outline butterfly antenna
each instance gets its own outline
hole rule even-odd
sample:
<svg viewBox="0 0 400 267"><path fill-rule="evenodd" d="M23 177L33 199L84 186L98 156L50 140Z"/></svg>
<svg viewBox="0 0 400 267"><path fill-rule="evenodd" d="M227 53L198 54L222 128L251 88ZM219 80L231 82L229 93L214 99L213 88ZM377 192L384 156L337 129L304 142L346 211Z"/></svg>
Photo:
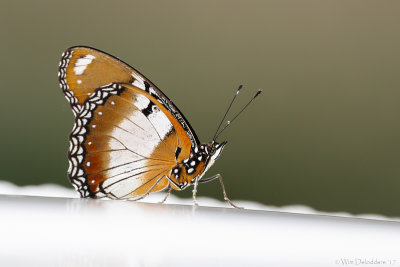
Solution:
<svg viewBox="0 0 400 267"><path fill-rule="evenodd" d="M254 96L240 111L234 116L232 120L228 120L227 123L218 134L216 134L215 138L212 140L214 140L235 120L249 105L253 102L255 98L261 94L262 90L260 89L259 89Z"/></svg>
<svg viewBox="0 0 400 267"><path fill-rule="evenodd" d="M243 86L244 85L240 85L237 90L235 95L234 96L227 109L217 129L212 140L215 141L217 136L217 134L220 128L228 113L232 105L236 98Z"/></svg>

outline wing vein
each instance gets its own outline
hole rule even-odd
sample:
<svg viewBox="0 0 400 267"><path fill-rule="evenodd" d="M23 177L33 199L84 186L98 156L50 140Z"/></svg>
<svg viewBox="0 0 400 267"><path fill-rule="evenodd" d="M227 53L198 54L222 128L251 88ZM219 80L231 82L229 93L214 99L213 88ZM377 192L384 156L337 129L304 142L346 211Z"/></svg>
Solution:
<svg viewBox="0 0 400 267"><path fill-rule="evenodd" d="M125 149L139 156L140 156L145 159L157 160L161 161L170 162L176 162L172 160L165 160L156 158L146 157L132 150L125 146L125 144L113 136L105 134L90 134L93 136L104 136L112 138L119 142L119 143L125 147Z"/></svg>
<svg viewBox="0 0 400 267"><path fill-rule="evenodd" d="M141 166L133 169L124 171L109 177L106 178L109 179L117 176L123 174L128 173L133 171L142 169L148 167L161 166L165 166L165 164L153 164L151 165ZM106 169L96 172L86 174L89 175L98 174L104 172L120 167L124 166L131 163L135 163L133 162L128 162L130 163L123 164Z"/></svg>
<svg viewBox="0 0 400 267"><path fill-rule="evenodd" d="M148 170L135 174L129 176L112 183L103 188L104 190L118 183L131 178L146 173L153 171L161 170L162 169L164 171L168 169L164 168L154 168L156 169L152 169ZM158 175L157 173L156 177ZM105 181L101 182L104 183L104 182Z"/></svg>
<svg viewBox="0 0 400 267"><path fill-rule="evenodd" d="M162 140L162 139L154 124L151 122L147 116L144 117L149 121L149 122L152 126L157 134L159 139L160 139L161 142ZM128 101L122 98L122 100L128 103L133 106L137 109L137 108L133 103L133 102ZM175 132L176 130L173 124L171 123L173 122L170 122L172 127L174 130ZM174 153L174 150L169 146L170 151L173 153ZM150 98L149 101L151 101Z"/></svg>
<svg viewBox="0 0 400 267"><path fill-rule="evenodd" d="M122 117L126 119L144 131L147 132L145 129L141 127L130 119L129 117L120 112L115 111L115 110L110 108L103 105L103 108L109 110L109 112L111 111L113 113L117 114ZM133 107L136 107L136 110L141 111L135 106Z"/></svg>
<svg viewBox="0 0 400 267"><path fill-rule="evenodd" d="M150 179L134 190L129 193L122 196L121 198L123 198L130 194L131 194L140 188L147 184L155 179L162 173L167 169L164 169L164 170L158 173Z"/></svg>

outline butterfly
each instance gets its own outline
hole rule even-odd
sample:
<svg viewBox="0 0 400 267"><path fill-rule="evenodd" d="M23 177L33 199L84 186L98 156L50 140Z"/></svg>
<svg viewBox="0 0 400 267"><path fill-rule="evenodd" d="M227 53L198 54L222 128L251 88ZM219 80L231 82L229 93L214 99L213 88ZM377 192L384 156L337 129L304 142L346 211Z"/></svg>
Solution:
<svg viewBox="0 0 400 267"><path fill-rule="evenodd" d="M181 191L193 184L193 201L197 204L196 198L197 188L199 184L219 179L222 187L225 201L237 208L227 197L221 175L217 174L209 178L203 178L204 174L214 163L220 155L227 142L217 143L216 138L229 124L218 132L234 100L242 87L240 86L217 130L212 141L208 143L201 143L186 118L166 95L148 79L132 67L115 57L96 49L82 46L68 48L63 54L59 66L58 76L61 89L70 105L75 118L73 129L70 135L68 157L69 162L68 175L72 184L82 197L139 200L151 193L168 189L168 193L162 202L166 200L172 190ZM256 95L242 110L261 93L260 89Z"/></svg>

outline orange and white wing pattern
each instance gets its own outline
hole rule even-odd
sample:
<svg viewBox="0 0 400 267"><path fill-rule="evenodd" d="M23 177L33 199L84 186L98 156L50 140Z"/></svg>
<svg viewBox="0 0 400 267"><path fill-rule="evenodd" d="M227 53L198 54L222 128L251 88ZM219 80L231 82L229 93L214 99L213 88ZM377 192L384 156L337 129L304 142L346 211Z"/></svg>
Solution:
<svg viewBox="0 0 400 267"><path fill-rule="evenodd" d="M192 150L199 146L199 142L193 130L175 105L153 84L141 74L125 63L103 52L87 47L72 47L64 52L60 63L59 74L60 85L67 99L70 103L75 116L75 124L70 137L69 160L70 166L68 172L71 182L83 197L133 198L164 189L172 182L173 189L179 188L178 183L181 178L172 172L173 167L190 156Z"/></svg>
<svg viewBox="0 0 400 267"><path fill-rule="evenodd" d="M171 171L181 157L185 158L189 156L191 146L187 136L182 134L183 129L181 125L169 115L165 108L152 96L139 88L128 84L113 84L98 88L93 95L82 105L82 112L77 115L74 128L70 137L71 145L69 156L71 162L69 173L71 181L83 197L107 197L120 199L138 197L150 192L155 192L163 189L169 185ZM181 150L179 157L175 158L178 146Z"/></svg>
<svg viewBox="0 0 400 267"><path fill-rule="evenodd" d="M227 142L217 143L216 139L230 123L220 130L223 121L242 86L239 87L222 120L211 142L200 144L195 132L179 110L160 89L136 70L122 61L104 52L88 47L78 46L69 48L62 54L58 74L60 86L70 104L75 117L74 127L70 136L70 145L68 154L69 162L68 174L71 182L82 197L122 199L140 199L150 193L159 191L166 188L182 190L194 183L193 198L195 202L198 184L219 178L223 189L224 199L237 208L228 198L220 174L201 180L206 171L212 166L223 150ZM258 90L256 94L232 120L233 121L262 91Z"/></svg>
<svg viewBox="0 0 400 267"><path fill-rule="evenodd" d="M199 144L198 138L190 125L179 110L168 98L164 93L160 90L148 79L132 67L119 59L99 50L93 48L82 46L68 48L63 54L59 66L58 74L60 86L70 104L75 116L80 113L84 102L100 87L113 83L130 84L149 93L151 95L157 98L157 101L163 105L174 117L180 123L191 140L191 143L193 147Z"/></svg>
<svg viewBox="0 0 400 267"><path fill-rule="evenodd" d="M68 49L63 53L59 68L59 77L60 85L67 99L70 103L74 114L78 114L81 110L83 104L96 89L102 86L113 82L132 83L135 81L134 72L125 64L121 64L118 60L103 53L87 47L74 47L69 49ZM138 75L137 80L140 80L140 76Z"/></svg>

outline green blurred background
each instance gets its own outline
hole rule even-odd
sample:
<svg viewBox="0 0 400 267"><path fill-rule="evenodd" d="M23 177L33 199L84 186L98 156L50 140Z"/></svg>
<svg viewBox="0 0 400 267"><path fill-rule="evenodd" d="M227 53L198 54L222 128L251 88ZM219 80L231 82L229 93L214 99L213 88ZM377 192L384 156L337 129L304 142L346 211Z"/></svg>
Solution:
<svg viewBox="0 0 400 267"><path fill-rule="evenodd" d="M178 105L195 129L201 141L209 141L238 85L243 83L245 87L234 110L238 110L260 87L265 93L222 135L229 143L222 156L208 174L222 173L230 198L258 201L270 205L307 205L322 211L344 211L354 213L376 213L391 216L400 216L400 118L400 2L396 1L160 1L25 1L1 1L0 6L1 59L0 64L1 99L0 112L1 126L0 179L10 181L19 185L53 183L71 187L66 177L68 138L73 122L72 112L58 85L57 70L61 53L68 47L74 45L92 46L121 58L139 70L156 84ZM223 199L218 181L200 186L199 194ZM191 189L176 194L190 198Z"/></svg>

